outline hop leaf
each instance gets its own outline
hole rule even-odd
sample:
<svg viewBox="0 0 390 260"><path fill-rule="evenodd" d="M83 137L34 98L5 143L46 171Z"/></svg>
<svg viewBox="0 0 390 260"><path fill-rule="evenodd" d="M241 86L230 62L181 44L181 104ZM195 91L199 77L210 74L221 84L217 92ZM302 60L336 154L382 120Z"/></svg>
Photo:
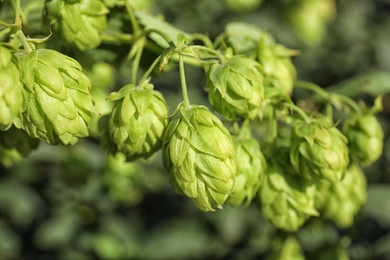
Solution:
<svg viewBox="0 0 390 260"><path fill-rule="evenodd" d="M349 147L350 156L357 162L363 164L361 165L367 166L371 164L377 160L381 156L383 149L384 132L380 124L375 115L371 114L363 114L355 117L345 122L343 129L344 132L349 141L348 145Z"/></svg>
<svg viewBox="0 0 390 260"><path fill-rule="evenodd" d="M56 51L47 49L41 49L28 54L24 53L17 53L17 55L23 75L23 81L31 95L28 101L27 109L23 113L17 126L22 128L31 136L45 141L50 144L56 144L60 142L64 144L73 144L77 142L78 138L88 136L88 124L91 118L92 101L90 94L90 81L82 72L82 67L77 61Z"/></svg>
<svg viewBox="0 0 390 260"><path fill-rule="evenodd" d="M168 123L168 109L164 98L160 92L153 90L153 85L148 84L139 88L132 85L125 86L120 93L113 93L109 98L114 99L118 98L110 116L108 125L110 130L109 136L111 140L117 147L117 151L124 153L129 161L142 157L147 158L160 149L164 132ZM126 93L122 98L121 93Z"/></svg>
<svg viewBox="0 0 390 260"><path fill-rule="evenodd" d="M0 130L5 130L9 128L12 124L15 118L25 109L26 105L26 94L23 88L20 76L20 72L16 62L11 52L6 48L0 45Z"/></svg>
<svg viewBox="0 0 390 260"><path fill-rule="evenodd" d="M241 56L237 56L230 58L225 64L216 63L211 66L206 75L206 86L209 92L208 96L211 104L216 110L224 115L228 119L234 120L240 117L252 119L259 115L262 105L264 97L263 77L261 73L262 69L261 65L255 61Z"/></svg>
<svg viewBox="0 0 390 260"><path fill-rule="evenodd" d="M230 196L228 201L230 205L238 206L242 204L247 205L250 203L255 196L263 180L264 173L266 169L266 162L264 157L261 152L260 147L256 139L249 138L243 140L235 139L236 153L237 172L236 175L235 183L232 194Z"/></svg>
<svg viewBox="0 0 390 260"><path fill-rule="evenodd" d="M263 214L272 224L278 228L288 231L297 231L302 224L311 216L317 216L319 215L315 207L315 185L297 176L286 173L277 165L270 165L265 175L263 183L259 190L258 195L260 202L260 207Z"/></svg>
<svg viewBox="0 0 390 260"><path fill-rule="evenodd" d="M105 29L107 21L106 15L109 11L101 0L47 0L45 4L46 18L50 24L54 24L55 30L58 30L65 41L78 47L78 49L83 50L94 48L100 44L101 40L101 32Z"/></svg>
<svg viewBox="0 0 390 260"><path fill-rule="evenodd" d="M354 164L352 164L345 173L345 177L340 181L331 182L327 181L323 181L318 184L316 195L317 199L316 202L316 206L320 211L322 216L331 219L340 227L346 228L352 225L355 216L362 206L366 201L366 187L367 185L365 176L361 168Z"/></svg>
<svg viewBox="0 0 390 260"><path fill-rule="evenodd" d="M209 111L206 107L200 106L195 106L189 109L180 108L181 116L175 119L169 123L163 142L163 159L164 165L169 175L170 181L176 192L183 195L190 197L198 208L204 211L213 211L217 208L222 208L222 206L232 192L236 171L235 150L231 136L220 120Z"/></svg>
<svg viewBox="0 0 390 260"><path fill-rule="evenodd" d="M300 121L295 125L291 135L292 141L290 155L290 159L295 171L307 180L314 180L327 179L333 181L340 180L343 176L349 164L349 160L347 142L347 138L336 128L319 121L308 124Z"/></svg>

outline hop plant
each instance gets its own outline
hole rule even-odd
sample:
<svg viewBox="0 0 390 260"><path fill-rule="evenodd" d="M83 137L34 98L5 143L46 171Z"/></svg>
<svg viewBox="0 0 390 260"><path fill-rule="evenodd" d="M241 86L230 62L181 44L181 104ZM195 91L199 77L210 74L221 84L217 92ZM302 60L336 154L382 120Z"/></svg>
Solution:
<svg viewBox="0 0 390 260"><path fill-rule="evenodd" d="M332 181L340 180L343 176L349 164L348 148L347 145L348 140L338 129L333 126L326 124L326 122L317 121L309 123L299 121L294 126L291 137L291 145L290 158L292 166L296 172L307 180L314 181L325 179Z"/></svg>
<svg viewBox="0 0 390 260"><path fill-rule="evenodd" d="M181 115L169 123L164 137L163 146L163 158L164 166L168 172L170 181L175 191L183 195L190 197L198 208L204 211L213 211L217 208L221 208L225 201L227 200L233 189L236 172L236 157L234 145L231 136L220 120L214 115L204 106L194 106L188 109L183 107L180 110Z"/></svg>
<svg viewBox="0 0 390 260"><path fill-rule="evenodd" d="M348 145L349 147L349 152L352 159L359 163L366 166L371 164L377 160L381 156L383 149L384 132L380 124L375 115L369 113L359 115L349 120L344 124L343 129L344 132L349 141Z"/></svg>
<svg viewBox="0 0 390 260"><path fill-rule="evenodd" d="M75 45L78 49L83 50L94 48L100 44L101 40L101 32L105 29L107 21L106 15L108 10L102 1L98 0L47 0L45 4L46 18L51 25L54 25L54 29L58 30L65 42Z"/></svg>
<svg viewBox="0 0 390 260"><path fill-rule="evenodd" d="M248 58L240 56L234 56L228 59L226 63L216 63L212 65L207 72L206 79L206 86L209 92L208 97L211 104L216 110L224 115L228 119L233 120L242 117L242 118L253 119L258 116L263 103L264 93L262 70L261 65L257 62Z"/></svg>
<svg viewBox="0 0 390 260"><path fill-rule="evenodd" d="M0 46L0 130L5 130L9 128L12 124L15 118L25 109L26 105L26 98L20 76L20 72L18 66L12 53L6 47Z"/></svg>
<svg viewBox="0 0 390 260"><path fill-rule="evenodd" d="M266 161L260 149L259 144L257 140L253 138L241 139L236 138L234 141L236 149L236 156L237 170L234 188L233 187L233 191L228 200L229 204L236 206L243 204L247 206L252 200L255 196L263 180L265 169L266 171Z"/></svg>
<svg viewBox="0 0 390 260"><path fill-rule="evenodd" d="M23 77L23 81L29 93L31 93L26 110L15 125L19 128L23 128L31 137L38 138L45 141L50 144L56 144L60 142L64 144L75 144L79 138L88 136L88 124L91 118L92 102L90 92L90 80L83 74L81 65L75 60L54 50L46 49L40 49L29 53L20 52L16 54L18 58Z"/></svg>
<svg viewBox="0 0 390 260"><path fill-rule="evenodd" d="M359 166L352 164L345 173L345 177L340 181L333 182L323 181L318 184L316 195L316 206L320 211L322 216L331 219L340 227L345 228L350 227L353 223L355 216L366 201L366 187L367 185L365 175Z"/></svg>
<svg viewBox="0 0 390 260"><path fill-rule="evenodd" d="M301 246L295 237L291 236L286 237L288 238L283 239L278 237L272 241L271 246L272 253L268 258L267 256L267 260L304 260L305 258L302 252L302 250Z"/></svg>
<svg viewBox="0 0 390 260"><path fill-rule="evenodd" d="M280 166L274 164L268 166L264 179L264 181L258 192L258 196L260 203L260 208L264 216L276 227L284 230L293 232L298 230L306 220L311 216L317 216L319 215L315 207L315 186L314 184L287 172L284 172Z"/></svg>
<svg viewBox="0 0 390 260"><path fill-rule="evenodd" d="M129 161L142 157L147 158L161 148L162 140L164 132L168 123L168 109L164 98L160 92L153 90L153 85L146 83L141 86L127 85L118 93L114 92L107 99L116 101L108 121L109 133L109 137L116 146L118 151L124 153Z"/></svg>

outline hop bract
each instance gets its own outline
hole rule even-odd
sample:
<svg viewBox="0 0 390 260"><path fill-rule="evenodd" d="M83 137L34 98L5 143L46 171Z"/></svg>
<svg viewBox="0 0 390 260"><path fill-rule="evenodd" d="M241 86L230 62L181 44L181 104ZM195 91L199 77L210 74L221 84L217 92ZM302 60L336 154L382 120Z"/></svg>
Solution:
<svg viewBox="0 0 390 260"><path fill-rule="evenodd" d="M109 119L109 136L112 142L117 145L117 150L125 154L128 160L133 160L141 157L148 158L161 147L162 140L165 129L168 123L168 109L164 98L160 92L153 90L153 85L147 84L141 87L135 87L132 85L125 86L120 93L109 96L109 100L117 100Z"/></svg>
<svg viewBox="0 0 390 260"><path fill-rule="evenodd" d="M235 183L233 191L228 200L229 204L236 206L238 206L242 204L247 205L250 203L255 196L263 180L264 173L266 169L266 161L260 149L259 144L256 139L252 138L241 140L237 139L235 140L236 152L237 150L236 156L237 170Z"/></svg>
<svg viewBox="0 0 390 260"><path fill-rule="evenodd" d="M4 130L10 127L17 115L18 115L25 109L26 101L25 93L23 87L20 76L20 72L18 67L14 60L13 55L6 47L0 46L0 130Z"/></svg>
<svg viewBox="0 0 390 260"><path fill-rule="evenodd" d="M264 96L263 77L261 73L262 69L261 65L256 61L240 56L234 56L225 63L224 64L218 63L213 64L208 71L206 77L206 86L209 92L208 95L210 103L216 110L224 115L228 119L234 120L241 117L244 118L253 119L258 116L263 102Z"/></svg>
<svg viewBox="0 0 390 260"><path fill-rule="evenodd" d="M195 106L189 109L181 108L180 111L181 115L169 123L163 142L163 159L164 165L169 174L170 181L176 192L186 196L190 197L198 208L204 211L213 211L217 208L221 208L233 190L235 176L236 172L235 149L231 136L220 120L209 111L206 107L200 106Z"/></svg>
<svg viewBox="0 0 390 260"><path fill-rule="evenodd" d="M297 231L302 224L311 216L318 216L318 212L315 208L315 185L289 173L284 172L278 165L270 165L268 168L264 178L264 182L260 188L258 194L261 210L265 217L276 227L288 231Z"/></svg>
<svg viewBox="0 0 390 260"><path fill-rule="evenodd" d="M24 111L17 126L22 128L31 136L45 141L50 144L56 144L60 142L64 144L74 144L79 138L88 136L88 124L91 118L92 102L90 92L90 81L82 72L82 67L77 61L56 51L48 49L40 49L29 53L17 53L17 55L23 76L23 81L27 89L31 93L28 103L26 111Z"/></svg>
<svg viewBox="0 0 390 260"><path fill-rule="evenodd" d="M345 177L340 181L332 182L326 181L318 183L316 207L320 210L322 216L331 219L340 227L345 228L350 227L353 223L355 215L356 215L366 201L366 187L367 185L365 175L359 166L352 164L345 173Z"/></svg>
<svg viewBox="0 0 390 260"><path fill-rule="evenodd" d="M350 154L353 159L357 162L362 164L366 166L371 164L377 160L381 156L383 149L384 132L380 124L375 115L371 114L364 114L356 117L346 122L343 129L345 134L349 141L348 145L350 149Z"/></svg>
<svg viewBox="0 0 390 260"><path fill-rule="evenodd" d="M101 32L105 29L107 21L106 15L108 10L102 1L98 0L46 0L46 15L50 24L54 24L54 28L59 31L63 39L67 42L74 45L81 50L91 49L99 45L101 41Z"/></svg>
<svg viewBox="0 0 390 260"><path fill-rule="evenodd" d="M349 164L349 159L347 143L348 141L346 137L335 127L319 121L313 122L308 124L301 121L294 126L291 137L292 144L291 145L290 157L291 163L297 173L302 176L307 180L312 180L316 181L322 179L327 179L331 181L341 180Z"/></svg>

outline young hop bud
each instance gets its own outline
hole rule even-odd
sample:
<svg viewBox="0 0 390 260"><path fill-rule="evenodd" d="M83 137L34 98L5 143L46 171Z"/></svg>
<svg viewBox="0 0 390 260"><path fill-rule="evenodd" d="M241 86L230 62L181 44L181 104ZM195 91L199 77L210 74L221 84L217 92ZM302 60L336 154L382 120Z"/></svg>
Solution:
<svg viewBox="0 0 390 260"><path fill-rule="evenodd" d="M383 149L384 132L380 124L375 115L371 114L364 114L356 117L348 121L344 124L343 130L345 134L349 141L348 145L351 158L357 162L365 166L371 165L374 162L381 156Z"/></svg>
<svg viewBox="0 0 390 260"><path fill-rule="evenodd" d="M170 122L164 136L163 147L163 159L164 165L169 175L170 182L177 193L190 197L198 208L204 211L213 211L217 208L221 208L225 201L227 200L233 189L236 171L235 150L231 136L220 120L214 115L204 106L194 106L188 109L182 107L180 111L182 115Z"/></svg>
<svg viewBox="0 0 390 260"><path fill-rule="evenodd" d="M350 227L353 223L355 216L366 201L366 179L363 172L359 166L352 164L345 173L345 177L340 181L333 182L323 181L318 184L316 195L317 197L316 206L320 211L322 216L329 219L332 219L339 227L344 228Z"/></svg>
<svg viewBox="0 0 390 260"><path fill-rule="evenodd" d="M168 109L164 97L160 92L153 90L153 85L148 84L136 87L132 85L125 86L120 92L111 94L108 99L113 100L117 100L109 119L109 136L112 142L116 144L118 151L124 153L129 161L134 160L140 157L148 158L159 149L160 149L164 132L168 123Z"/></svg>
<svg viewBox="0 0 390 260"><path fill-rule="evenodd" d="M237 170L234 188L232 193L229 198L228 203L234 206L238 206L244 204L246 207L250 203L255 196L263 180L264 173L266 169L266 161L260 149L259 144L256 139L248 138L249 139L240 140L236 139L234 141L236 148L236 158Z"/></svg>
<svg viewBox="0 0 390 260"><path fill-rule="evenodd" d="M27 108L20 117L20 121L15 125L19 128L23 128L31 137L38 138L45 141L50 144L57 144L60 142L64 144L73 144L77 142L79 138L88 136L88 124L91 118L92 102L90 92L90 81L82 72L82 67L77 61L56 51L47 49L40 49L27 54L21 52L16 54L18 58L23 77L23 81L27 89L31 93L28 103Z"/></svg>
<svg viewBox="0 0 390 260"><path fill-rule="evenodd" d="M107 21L106 15L109 11L101 0L46 0L45 8L46 14L46 18L50 24L54 24L54 29L59 31L62 37L67 43L74 44L78 49L83 50L94 48L100 44L101 40L101 32L105 29Z"/></svg>
<svg viewBox="0 0 390 260"><path fill-rule="evenodd" d="M240 56L233 56L235 57L229 58L227 62L223 64L217 63L213 64L208 71L206 77L206 86L209 92L208 95L210 103L216 110L224 115L227 119L234 120L240 117L251 119L253 119L258 116L261 108L264 97L264 92L262 70L261 65L256 61Z"/></svg>
<svg viewBox="0 0 390 260"><path fill-rule="evenodd" d="M347 145L348 140L338 129L325 123L319 121L308 124L301 121L294 126L291 137L292 143L291 145L290 158L291 163L298 175L302 175L306 180L315 181L325 179L332 181L340 180L343 176L349 164L348 148Z"/></svg>
<svg viewBox="0 0 390 260"><path fill-rule="evenodd" d="M0 45L0 130L5 130L9 128L12 124L15 118L25 109L26 103L25 91L24 91L20 76L20 72L12 53L6 48Z"/></svg>
<svg viewBox="0 0 390 260"><path fill-rule="evenodd" d="M313 183L307 182L303 179L289 173L284 172L279 166L275 165L269 166L265 174L264 181L259 190L258 195L260 202L260 207L263 214L272 224L278 228L288 231L293 232L297 231L302 224L311 216L317 216L319 215L315 207L315 186Z"/></svg>

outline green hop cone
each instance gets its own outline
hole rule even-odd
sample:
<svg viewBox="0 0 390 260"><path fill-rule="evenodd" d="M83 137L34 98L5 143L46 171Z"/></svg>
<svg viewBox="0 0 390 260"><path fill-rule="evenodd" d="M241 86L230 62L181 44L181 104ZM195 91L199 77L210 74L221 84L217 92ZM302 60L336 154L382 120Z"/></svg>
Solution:
<svg viewBox="0 0 390 260"><path fill-rule="evenodd" d="M20 76L20 72L12 53L6 48L0 45L0 130L5 130L9 128L12 124L15 118L25 109L26 105L26 98Z"/></svg>
<svg viewBox="0 0 390 260"><path fill-rule="evenodd" d="M236 149L236 158L237 170L234 188L232 193L229 198L228 203L234 206L238 206L244 204L246 207L250 203L255 196L263 180L264 173L266 169L266 161L260 149L259 143L256 139L252 138L242 140L236 139L234 141Z"/></svg>
<svg viewBox="0 0 390 260"><path fill-rule="evenodd" d="M129 85L125 86L120 92L111 94L108 99L116 101L109 119L109 136L111 140L117 147L117 151L124 153L129 161L134 160L140 157L148 158L161 148L162 140L164 132L168 123L168 109L164 97L160 92L153 90L153 84L144 84L146 85L136 87Z"/></svg>
<svg viewBox="0 0 390 260"><path fill-rule="evenodd" d="M265 87L270 87L275 88L288 95L290 95L293 89L294 82L296 77L296 70L291 60L291 56L297 55L297 51L288 49L284 46L280 44L276 44L271 36L263 35L259 41L258 54L257 61L263 66L265 81L264 80Z"/></svg>
<svg viewBox="0 0 390 260"><path fill-rule="evenodd" d="M27 54L21 52L16 54L18 58L23 77L23 81L27 89L31 94L28 103L27 108L20 117L20 121L15 125L19 128L23 128L31 137L38 138L45 141L50 144L73 144L77 142L79 138L88 136L88 124L91 119L91 111L93 107L90 92L90 80L83 74L81 65L75 60L54 50L46 49L40 49Z"/></svg>
<svg viewBox="0 0 390 260"><path fill-rule="evenodd" d="M327 179L331 181L336 181L342 178L349 164L349 159L347 143L348 141L346 137L335 127L320 121L312 122L308 124L304 122L300 121L294 126L291 136L291 142L290 160L295 172L310 181L317 181L323 179Z"/></svg>
<svg viewBox="0 0 390 260"><path fill-rule="evenodd" d="M214 115L204 106L194 106L188 109L182 107L180 110L181 115L169 123L164 137L163 146L163 159L164 165L169 175L170 181L175 191L183 195L190 197L198 208L204 211L213 211L217 208L222 208L222 206L232 192L236 173L235 148L230 134L219 119Z"/></svg>
<svg viewBox="0 0 390 260"><path fill-rule="evenodd" d="M65 42L75 45L78 49L83 50L94 48L100 44L101 40L101 35L106 26L107 20L106 16L108 10L102 1L98 0L47 0L45 4L46 18L50 24L54 24L54 29L58 30Z"/></svg>
<svg viewBox="0 0 390 260"><path fill-rule="evenodd" d="M228 59L225 64L217 63L213 64L207 72L206 79L206 86L208 89L208 94L209 100L214 109L224 115L227 119L234 120L241 117L244 118L253 119L258 116L263 103L264 95L262 68L259 63L251 59L240 56L235 56Z"/></svg>
<svg viewBox="0 0 390 260"><path fill-rule="evenodd" d="M343 131L348 139L349 141L349 150L351 158L355 161L365 166L371 165L374 162L382 155L383 148L384 134L383 130L380 124L375 115L371 114L362 114L346 122L343 127Z"/></svg>
<svg viewBox="0 0 390 260"><path fill-rule="evenodd" d="M296 238L292 236L288 236L287 238L283 239L279 237L278 237L272 241L271 245L271 249L272 253L265 259L270 260L304 260L305 258L300 244Z"/></svg>
<svg viewBox="0 0 390 260"><path fill-rule="evenodd" d="M345 173L345 177L340 181L333 182L325 181L319 182L317 186L316 199L316 206L320 211L322 216L326 218L331 219L341 228L346 228L352 226L354 218L366 201L366 188L367 184L365 176L363 172L359 166L352 164Z"/></svg>
<svg viewBox="0 0 390 260"><path fill-rule="evenodd" d="M264 181L258 192L258 196L260 203L260 208L264 216L277 228L292 232L296 232L310 216L317 216L319 215L315 207L315 184L306 181L298 176L285 172L277 165L269 165L265 174Z"/></svg>

